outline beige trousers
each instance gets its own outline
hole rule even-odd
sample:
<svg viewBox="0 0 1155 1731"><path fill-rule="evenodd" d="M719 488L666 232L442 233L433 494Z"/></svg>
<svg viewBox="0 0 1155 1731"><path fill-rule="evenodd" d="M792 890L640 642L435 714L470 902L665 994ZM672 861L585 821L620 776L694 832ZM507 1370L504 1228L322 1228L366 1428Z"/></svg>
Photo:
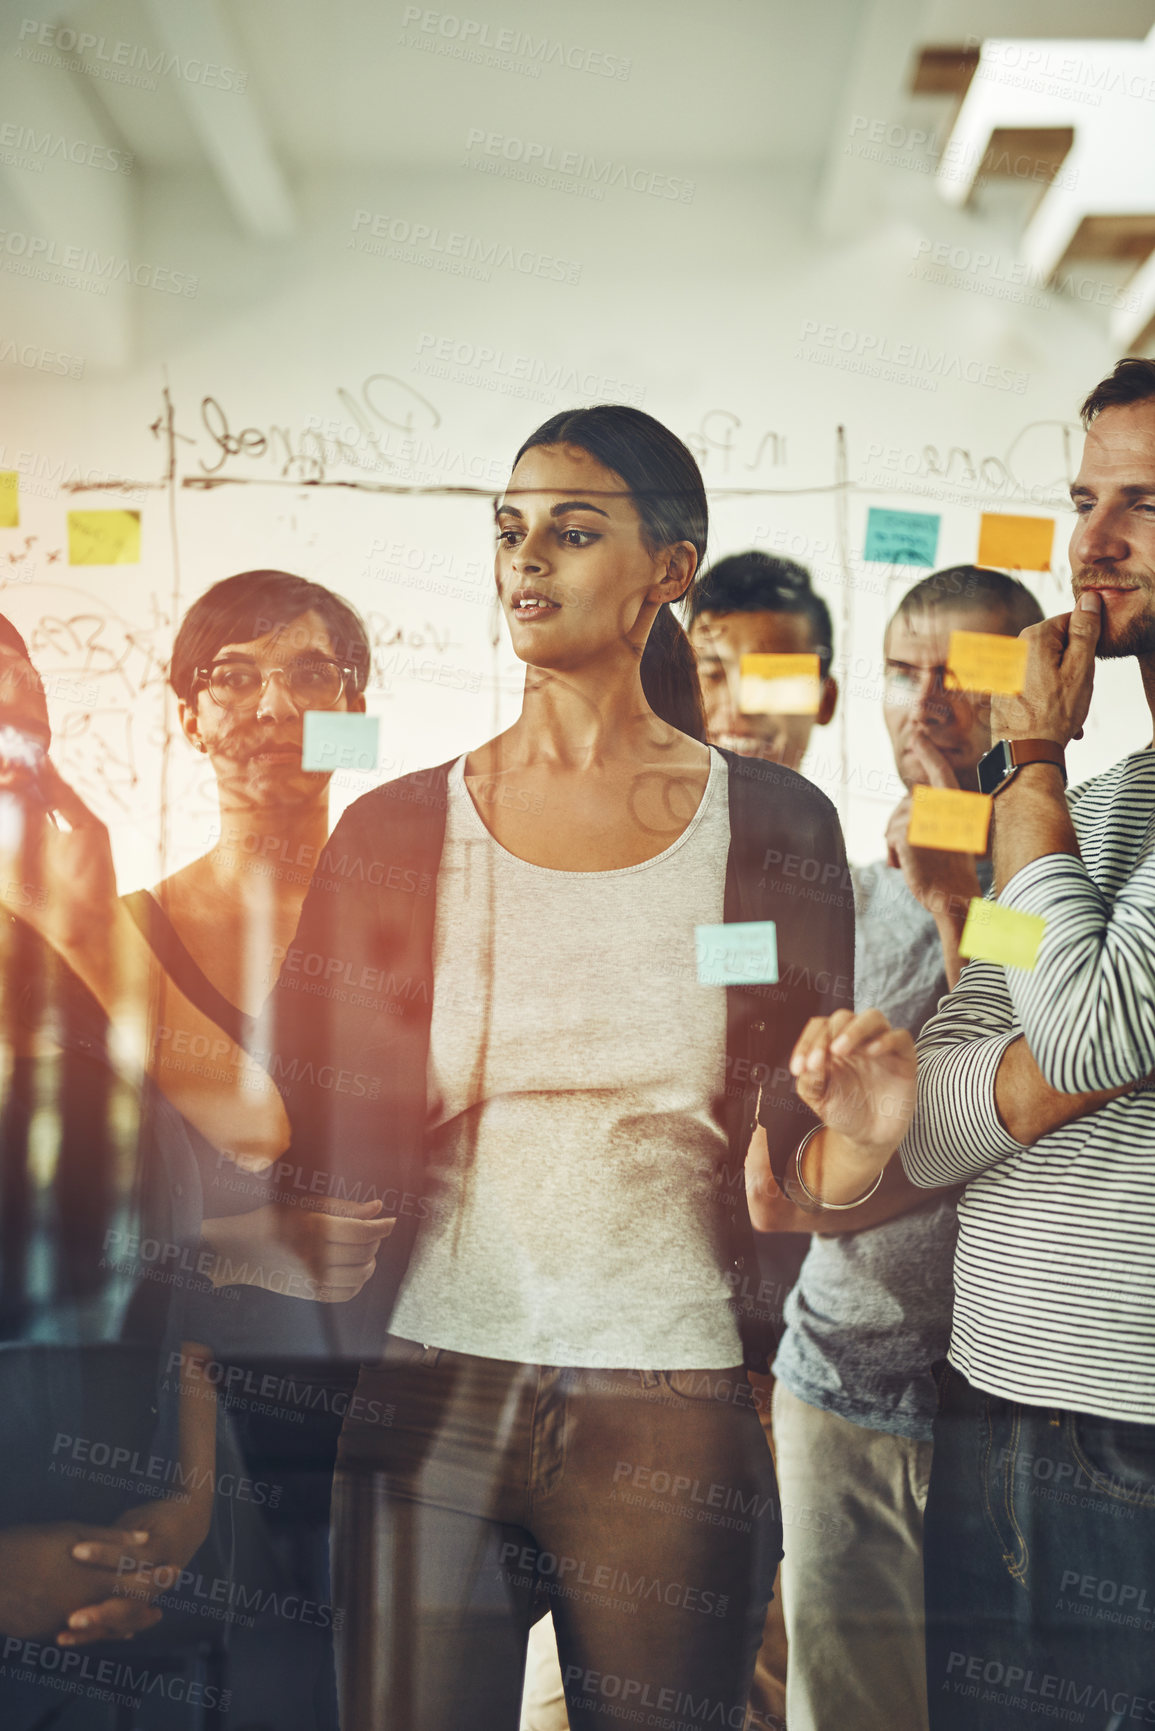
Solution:
<svg viewBox="0 0 1155 1731"><path fill-rule="evenodd" d="M534 1624L529 1637L520 1727L520 1731L570 1731L563 1689L562 1676L551 1614L547 1614Z"/></svg>
<svg viewBox="0 0 1155 1731"><path fill-rule="evenodd" d="M922 1552L922 1528L933 1446L862 1427L798 1400L778 1382L773 1396L773 1421L784 1530L781 1585L789 1652L785 1714L790 1731L927 1731Z"/></svg>

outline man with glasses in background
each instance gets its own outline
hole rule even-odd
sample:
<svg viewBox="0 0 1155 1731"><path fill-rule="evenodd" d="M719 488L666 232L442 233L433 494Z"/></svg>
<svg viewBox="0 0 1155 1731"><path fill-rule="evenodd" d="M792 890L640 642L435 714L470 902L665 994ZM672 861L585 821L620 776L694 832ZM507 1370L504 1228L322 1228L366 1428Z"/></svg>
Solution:
<svg viewBox="0 0 1155 1731"><path fill-rule="evenodd" d="M339 867L328 860L330 769L306 769L303 750L306 712L364 713L371 649L364 624L347 602L320 584L280 571L258 569L213 584L188 610L175 639L169 674L184 737L212 766L218 789L221 832L209 851L147 891L125 899L164 967L163 993L181 992L240 1046L260 1056L276 1044L260 1015L293 941L309 881ZM288 1160L252 1173L205 1145L204 1243L216 1256L211 1279L220 1296L204 1304L203 1328L228 1366L230 1388L280 1388L275 1400L235 1400L232 1415L250 1474L285 1486L285 1494L261 1534L250 1531L250 1560L269 1539L295 1589L316 1606L328 1604L328 1501L337 1434L356 1370L335 1358L328 1306L354 1298L374 1272L376 1252L394 1222L381 1198L350 1200L293 1191ZM249 1676L277 1677L276 1711L263 1707L279 1726L309 1728L335 1723L328 1626L267 1627L233 1640L278 1663L240 1666ZM162 1001L161 1028L171 1024Z"/></svg>
<svg viewBox="0 0 1155 1731"><path fill-rule="evenodd" d="M784 1201L770 1177L763 1134L755 1140L747 1170L752 1220L761 1229L815 1233L785 1312L786 1328L774 1365L773 1425L785 1532L781 1579L788 1643L786 1717L790 1730L917 1731L927 1724L923 1603L922 1533L937 1395L931 1367L946 1356L951 1326L957 1190L929 1197L908 1181L895 1160L873 1198L849 1212L807 1212ZM1024 585L1004 573L965 565L933 573L904 595L884 634L883 703L897 773L907 790L888 821L886 859L854 870L856 905L855 1001L858 1007L874 1006L916 1036L960 975L959 943L970 902L990 887L990 866L986 857L911 844L907 837L916 786L978 791L978 759L990 748L990 699L960 690L946 666L952 631L1014 636L1043 615Z"/></svg>
<svg viewBox="0 0 1155 1731"><path fill-rule="evenodd" d="M305 769L303 762L305 715L310 710L363 714L371 651L364 623L349 604L320 584L289 573L259 569L222 579L190 606L176 636L169 673L185 738L209 759L218 785L221 831L210 851L125 903L164 966L164 993L179 991L238 1044L258 1053L272 1049L258 1019L294 937L308 884L326 865L331 769ZM354 1296L372 1272L372 1260L383 1232L380 1203L301 1209L272 1201L256 1213L252 1195L218 1213L214 1203L245 1188L219 1157L206 1189L205 1241L221 1254L214 1284L273 1282L273 1290L288 1295L339 1301ZM163 998L159 1010L162 1029L173 1025ZM262 1234L269 1257L259 1255ZM312 1309L302 1302L300 1322Z"/></svg>
<svg viewBox="0 0 1155 1731"><path fill-rule="evenodd" d="M211 850L163 881L153 898L217 992L236 1010L253 1016L261 1009L275 978L274 957L283 957L295 931L304 894L329 836L329 774L302 768L304 717L308 709L363 713L370 649L363 624L348 604L322 586L283 572L253 570L217 582L191 606L178 630L169 671L183 734L195 749L207 756L217 781L221 832Z"/></svg>

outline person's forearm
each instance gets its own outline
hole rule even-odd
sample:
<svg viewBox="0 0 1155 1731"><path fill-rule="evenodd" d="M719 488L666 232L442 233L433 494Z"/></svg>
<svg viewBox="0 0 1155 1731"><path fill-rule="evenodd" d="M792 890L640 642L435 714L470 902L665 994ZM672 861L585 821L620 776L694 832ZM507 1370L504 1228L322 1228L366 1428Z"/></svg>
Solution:
<svg viewBox="0 0 1155 1731"><path fill-rule="evenodd" d="M792 1153L786 1169L786 1196L804 1205L807 1200L795 1183L798 1176L817 1205L836 1207L856 1203L870 1192L896 1150L866 1149L826 1126L821 1126L806 1144L800 1158Z"/></svg>
<svg viewBox="0 0 1155 1731"><path fill-rule="evenodd" d="M214 1146L257 1164L272 1163L288 1144L289 1128L282 1099L268 1073L176 988L130 915L119 905L107 931L93 934L65 957L108 1014L112 1030L114 1059L149 1074L168 1099ZM154 1007L162 1001L166 1007L166 1023L156 1028ZM211 1062L197 1062L196 1053L210 1055ZM227 1076L225 1081L213 1080L216 1073Z"/></svg>
<svg viewBox="0 0 1155 1731"><path fill-rule="evenodd" d="M268 1272L259 1256L252 1262L247 1254L253 1247L253 1240L268 1212L267 1204L233 1215L204 1218L202 1224L202 1242L213 1255L208 1277L214 1289L243 1284L259 1285Z"/></svg>
<svg viewBox="0 0 1155 1731"><path fill-rule="evenodd" d="M1066 799L1062 775L1057 766L1045 763L1024 765L993 801L995 888L1000 892L1017 872L1034 860L1049 854L1064 853L1080 857L1078 843Z"/></svg>
<svg viewBox="0 0 1155 1731"><path fill-rule="evenodd" d="M181 1346L179 1437L182 1474L186 1479L191 1472L198 1481L212 1485L215 1465L217 1413L216 1389L212 1377L214 1362L211 1349L202 1343L185 1340Z"/></svg>
<svg viewBox="0 0 1155 1731"><path fill-rule="evenodd" d="M789 1201L769 1176L747 1174L747 1191L752 1223L759 1232L795 1232L828 1235L862 1231L898 1218L915 1210L939 1203L944 1193L936 1195L914 1185L907 1178L900 1161L891 1161L885 1170L881 1184L872 1197L846 1212L802 1209Z"/></svg>
<svg viewBox="0 0 1155 1731"><path fill-rule="evenodd" d="M959 946L966 919L965 909L961 913L953 908L935 914L935 923L940 942L948 990L953 990L958 983L964 963L959 951Z"/></svg>
<svg viewBox="0 0 1155 1731"><path fill-rule="evenodd" d="M1003 1126L1016 1141L1030 1147L1048 1133L1095 1111L1108 1102L1133 1090L1133 1084L1113 1090L1080 1094L1060 1093L1047 1084L1034 1061L1024 1038L1020 1037L1007 1047L996 1073L995 1084L995 1105Z"/></svg>
<svg viewBox="0 0 1155 1731"><path fill-rule="evenodd" d="M180 1372L177 1479L181 1487L180 1495L151 1504L151 1512L129 1511L128 1518L139 1524L144 1520L157 1530L150 1534L156 1549L156 1562L186 1562L206 1539L212 1520L216 1481L217 1391L212 1377L213 1361L210 1349L202 1343L183 1339L180 1351Z"/></svg>

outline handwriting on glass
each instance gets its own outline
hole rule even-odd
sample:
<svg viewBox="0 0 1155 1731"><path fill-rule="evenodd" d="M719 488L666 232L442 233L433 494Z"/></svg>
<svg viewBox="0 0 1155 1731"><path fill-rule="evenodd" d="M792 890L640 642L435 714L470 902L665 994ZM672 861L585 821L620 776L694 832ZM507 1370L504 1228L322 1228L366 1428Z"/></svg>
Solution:
<svg viewBox="0 0 1155 1731"><path fill-rule="evenodd" d="M396 435L407 438L435 430L441 423L440 413L430 401L405 381L384 373L375 373L364 379L357 394L339 386L335 393L349 421L343 424L312 425L299 428L275 424L245 426L235 430L225 406L213 395L204 396L201 405L201 429L195 440L201 473L218 476L230 462L240 459L272 463L282 478L314 483L325 480L331 470L344 467L377 472L394 466L398 458L389 449Z"/></svg>

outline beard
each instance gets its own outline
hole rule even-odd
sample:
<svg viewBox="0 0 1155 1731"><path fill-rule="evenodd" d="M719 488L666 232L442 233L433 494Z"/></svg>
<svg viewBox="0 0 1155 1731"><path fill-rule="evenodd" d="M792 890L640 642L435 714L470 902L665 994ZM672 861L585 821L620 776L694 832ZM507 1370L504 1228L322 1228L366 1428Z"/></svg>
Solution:
<svg viewBox="0 0 1155 1731"><path fill-rule="evenodd" d="M1155 602L1150 585L1139 581L1123 571L1116 574L1121 582L1136 582L1145 602L1143 612L1123 624L1113 625L1106 605L1102 605L1100 633L1095 652L1096 659L1116 659L1149 656L1155 654ZM1080 572L1073 585L1075 598L1095 581L1098 574Z"/></svg>
<svg viewBox="0 0 1155 1731"><path fill-rule="evenodd" d="M1106 635L1101 632L1096 648L1096 659L1143 657L1155 654L1155 609L1150 608L1140 617Z"/></svg>
<svg viewBox="0 0 1155 1731"><path fill-rule="evenodd" d="M1125 661L1128 656L1144 656L1155 653L1155 617L1147 620L1136 620L1124 630L1104 641L1102 636L1094 648L1094 661Z"/></svg>

